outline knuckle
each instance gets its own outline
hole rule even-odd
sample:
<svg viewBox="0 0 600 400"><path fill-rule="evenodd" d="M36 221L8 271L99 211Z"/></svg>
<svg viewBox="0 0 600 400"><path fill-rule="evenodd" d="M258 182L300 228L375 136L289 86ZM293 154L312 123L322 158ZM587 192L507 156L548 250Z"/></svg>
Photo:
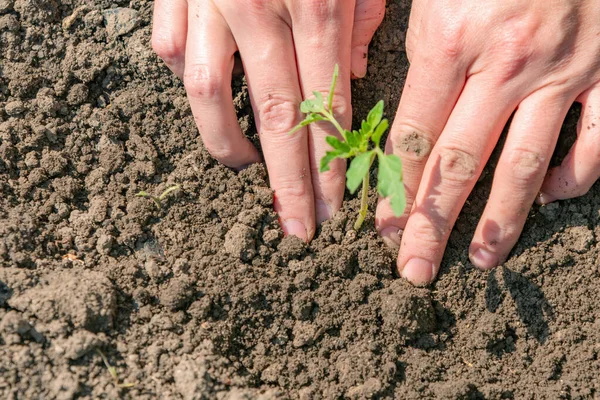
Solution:
<svg viewBox="0 0 600 400"><path fill-rule="evenodd" d="M171 65L177 62L183 58L184 52L184 44L176 40L170 35L166 36L160 35L157 33L153 33L151 41L153 50L167 65Z"/></svg>
<svg viewBox="0 0 600 400"><path fill-rule="evenodd" d="M215 97L219 95L223 87L223 79L217 74L215 74L209 66L205 64L193 64L191 65L186 65L184 75L184 85L189 96L194 98L205 97Z"/></svg>
<svg viewBox="0 0 600 400"><path fill-rule="evenodd" d="M428 216L427 223L421 223L412 227L410 233L411 241L427 244L428 247L443 247L450 230L447 227L447 222L438 220L432 222Z"/></svg>
<svg viewBox="0 0 600 400"><path fill-rule="evenodd" d="M508 158L508 163L512 172L512 177L513 183L520 187L528 187L535 182L542 179L545 173L545 167L547 159L541 152L532 149L516 148L511 151Z"/></svg>
<svg viewBox="0 0 600 400"><path fill-rule="evenodd" d="M295 127L299 120L299 101L291 96L280 94L270 93L260 103L258 113L260 125L260 134L279 134L288 132Z"/></svg>
<svg viewBox="0 0 600 400"><path fill-rule="evenodd" d="M332 110L336 118L339 120L343 127L348 127L351 122L352 118L351 114L352 110L350 102L346 95L336 91L333 98L332 105ZM322 93L327 93L328 89L326 91L322 91Z"/></svg>
<svg viewBox="0 0 600 400"><path fill-rule="evenodd" d="M441 29L435 26L436 32L433 36L435 38L437 46L443 57L448 60L455 60L459 58L463 51L463 38L465 34L466 27L462 22L458 21L453 23L448 22L443 24Z"/></svg>
<svg viewBox="0 0 600 400"><path fill-rule="evenodd" d="M278 202L286 204L297 204L297 202L308 197L310 193L308 183L310 177L306 176L306 171L300 171L296 178L289 177L277 183L274 187L274 191Z"/></svg>
<svg viewBox="0 0 600 400"><path fill-rule="evenodd" d="M460 187L469 185L477 179L480 168L480 163L478 158L472 154L462 149L447 147L442 147L439 152L439 171L442 181L455 184Z"/></svg>
<svg viewBox="0 0 600 400"><path fill-rule="evenodd" d="M330 21L336 11L339 7L340 3L339 1L331 0L327 1L321 0L303 0L302 4L310 13L311 17L315 18L315 20L322 21Z"/></svg>
<svg viewBox="0 0 600 400"><path fill-rule="evenodd" d="M530 61L537 50L532 39L536 36L537 24L532 21L524 20L516 20L509 24L499 37L494 48L498 50L494 55L497 61L498 76L502 81L506 81L519 75Z"/></svg>
<svg viewBox="0 0 600 400"><path fill-rule="evenodd" d="M434 142L430 135L425 134L422 130L416 129L409 125L402 125L394 132L399 132L399 135L393 137L393 145L394 153L398 155L403 159L416 162L426 161L434 145Z"/></svg>

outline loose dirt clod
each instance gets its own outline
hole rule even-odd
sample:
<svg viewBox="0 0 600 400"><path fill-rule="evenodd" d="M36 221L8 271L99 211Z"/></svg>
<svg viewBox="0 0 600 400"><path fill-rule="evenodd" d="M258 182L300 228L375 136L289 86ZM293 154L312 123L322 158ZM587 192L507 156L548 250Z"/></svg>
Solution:
<svg viewBox="0 0 600 400"><path fill-rule="evenodd" d="M351 229L360 201L347 195L339 212L316 229L314 240L308 244L295 237L282 237L265 166L257 163L237 172L215 162L203 147L183 85L151 51L152 1L0 0L0 393L0 399L130 398L135 399L298 399L559 398L592 399L600 393L600 308L597 301L600 290L600 184L580 198L533 208L518 243L502 268L483 273L470 266L467 250L490 191L494 170L490 167L475 188L452 233L438 279L427 289L414 288L395 277L396 253L389 251L377 236L370 216L360 231ZM364 116L380 98L389 105L388 116L394 116L408 67L404 48L410 3L403 0L388 0L385 20L370 46L368 78L352 81L353 115ZM245 79L232 81L233 99L244 135L260 147ZM177 182L183 188L160 214L151 200L134 197L140 187L156 195L166 187L159 182ZM558 165L575 137L580 106L571 108L552 165ZM129 7L132 12L110 28L102 13L117 7ZM371 187L369 208L375 210L377 194ZM119 365L119 383L106 369ZM110 363L102 363L94 348L101 348ZM125 391L117 386L124 381L138 383ZM492 166L498 162L500 145L492 157Z"/></svg>

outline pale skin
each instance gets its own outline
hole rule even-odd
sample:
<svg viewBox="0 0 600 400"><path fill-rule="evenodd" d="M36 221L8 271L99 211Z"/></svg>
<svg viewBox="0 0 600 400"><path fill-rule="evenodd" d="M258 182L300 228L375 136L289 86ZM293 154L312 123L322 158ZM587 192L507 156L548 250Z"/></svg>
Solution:
<svg viewBox="0 0 600 400"><path fill-rule="evenodd" d="M426 285L435 278L453 225L511 115L515 112L495 174L491 192L468 251L473 265L486 270L503 263L519 237L531 205L584 195L600 176L600 3L596 0L521 0L506 2L491 0L414 0L406 43L411 66L385 150L402 157L408 202L406 215L395 217L385 200L379 203L376 214L376 227L388 245L399 247L397 266L400 274L415 285ZM310 241L317 224L331 217L340 208L344 189L344 162L335 163L327 174L317 174L318 161L327 149L323 136L334 133L323 123L291 137L285 133L301 120L297 104L312 90L327 91L334 64L341 66L334 108L346 128L350 122L350 76L365 76L367 46L384 13L383 0L262 0L156 0L152 43L159 56L182 78L205 146L219 161L236 169L261 159L239 129L231 101L230 81L235 51L241 52L265 159L284 232ZM548 172L548 165L568 109L575 100L583 104L577 141L561 165Z"/></svg>

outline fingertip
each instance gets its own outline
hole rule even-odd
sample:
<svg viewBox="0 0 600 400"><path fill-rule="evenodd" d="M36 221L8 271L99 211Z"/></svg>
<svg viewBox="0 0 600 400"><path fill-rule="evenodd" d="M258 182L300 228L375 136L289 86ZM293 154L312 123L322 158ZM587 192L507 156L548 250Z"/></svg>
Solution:
<svg viewBox="0 0 600 400"><path fill-rule="evenodd" d="M472 244L469 250L469 258L472 264L478 268L482 270L487 270L495 268L499 265L499 257L487 249L474 244Z"/></svg>
<svg viewBox="0 0 600 400"><path fill-rule="evenodd" d="M320 224L329 219L335 214L334 208L324 200L320 199L315 199L315 204L316 224Z"/></svg>
<svg viewBox="0 0 600 400"><path fill-rule="evenodd" d="M543 206L548 204L556 200L557 199L553 196L547 193L540 192L536 197L535 202L539 205Z"/></svg>
<svg viewBox="0 0 600 400"><path fill-rule="evenodd" d="M386 245L391 249L398 250L401 244L402 229L396 226L387 226L379 230L379 234Z"/></svg>
<svg viewBox="0 0 600 400"><path fill-rule="evenodd" d="M293 235L296 236L305 242L308 242L310 238L309 237L307 229L305 225L300 221L296 219L291 218L289 219L281 221L281 226L285 236Z"/></svg>
<svg viewBox="0 0 600 400"><path fill-rule="evenodd" d="M351 54L351 69L352 75L356 78L362 78L366 75L367 71L368 57L368 45L361 45L353 48Z"/></svg>
<svg viewBox="0 0 600 400"><path fill-rule="evenodd" d="M400 275L411 283L416 286L428 286L433 280L437 273L437 269L434 263L420 258L411 258L403 267L399 267Z"/></svg>
<svg viewBox="0 0 600 400"><path fill-rule="evenodd" d="M245 160L240 161L236 163L231 166L230 167L239 172L240 171L244 170L255 164L259 164L264 162L263 161L259 154L257 150L252 146L252 150Z"/></svg>

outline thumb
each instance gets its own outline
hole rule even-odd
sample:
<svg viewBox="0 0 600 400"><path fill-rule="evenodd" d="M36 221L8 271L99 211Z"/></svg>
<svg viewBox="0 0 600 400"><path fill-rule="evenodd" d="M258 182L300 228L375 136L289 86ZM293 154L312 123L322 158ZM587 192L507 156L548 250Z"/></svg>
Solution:
<svg viewBox="0 0 600 400"><path fill-rule="evenodd" d="M383 19L385 11L385 0L357 0L355 9L354 22L352 41L351 64L351 71L354 77L361 78L365 76L367 70L368 46L375 32Z"/></svg>

